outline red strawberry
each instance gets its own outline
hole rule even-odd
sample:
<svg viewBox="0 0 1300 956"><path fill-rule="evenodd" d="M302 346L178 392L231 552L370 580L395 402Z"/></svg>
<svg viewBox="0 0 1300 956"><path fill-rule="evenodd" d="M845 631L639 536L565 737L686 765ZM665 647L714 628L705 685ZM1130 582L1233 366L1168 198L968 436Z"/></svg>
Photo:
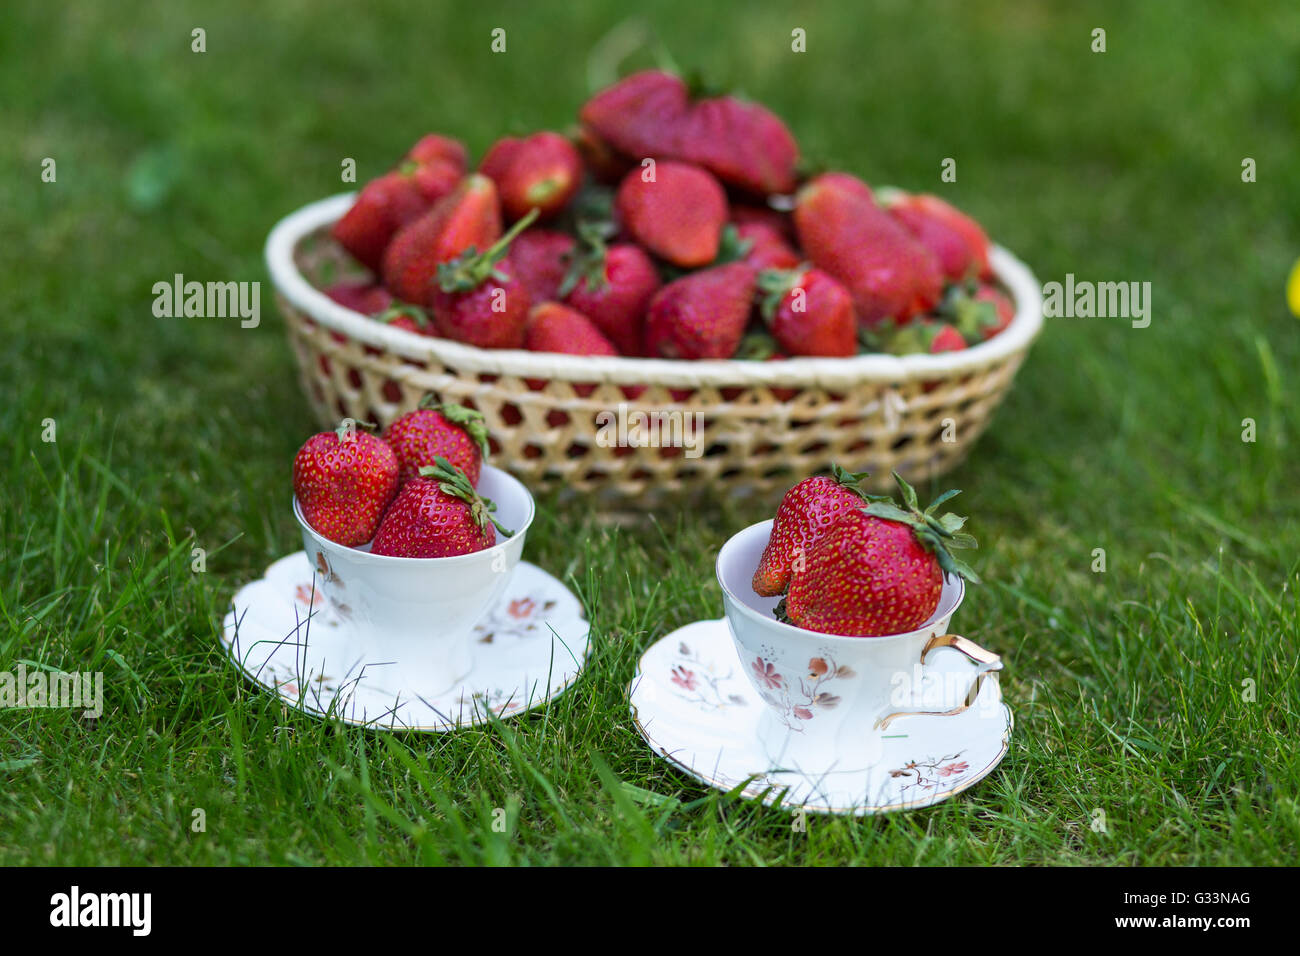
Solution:
<svg viewBox="0 0 1300 956"><path fill-rule="evenodd" d="M576 355L618 356L618 350L590 319L579 311L555 302L543 302L533 307L528 316L525 345L530 350L544 352L555 352Z"/></svg>
<svg viewBox="0 0 1300 956"><path fill-rule="evenodd" d="M633 160L620 153L603 140L589 127L579 126L574 135L574 141L586 167L597 182L613 185L619 182L634 164Z"/></svg>
<svg viewBox="0 0 1300 956"><path fill-rule="evenodd" d="M809 550L832 525L850 511L862 508L868 500L857 486L867 473L850 473L838 465L832 465L832 476L815 476L799 482L784 495L777 512L770 537L752 581L753 591L762 596L774 596L785 593L788 587L793 566L805 562Z"/></svg>
<svg viewBox="0 0 1300 956"><path fill-rule="evenodd" d="M588 317L624 356L645 355L644 331L647 309L661 283L652 261L642 249L632 244L615 244L607 248L596 230L583 230L585 242L581 253L574 258L569 272L558 292L565 303Z"/></svg>
<svg viewBox="0 0 1300 956"><path fill-rule="evenodd" d="M822 270L812 269L789 271L772 270L759 273L758 286L765 296L760 309L777 342L791 355L846 357L857 353L857 324L851 297L842 285Z"/></svg>
<svg viewBox="0 0 1300 956"><path fill-rule="evenodd" d="M431 337L437 337L437 333L424 310L418 307L403 303L395 303L384 311L373 316L376 320L400 329Z"/></svg>
<svg viewBox="0 0 1300 956"><path fill-rule="evenodd" d="M471 173L455 192L441 200L423 216L405 227L395 236L384 255L383 270L385 284L397 298L419 305L428 305L432 297L432 284L440 265L454 259L470 248L486 248L501 235L501 213L495 185L488 177Z"/></svg>
<svg viewBox="0 0 1300 956"><path fill-rule="evenodd" d="M777 230L765 223L755 221L735 226L739 240L748 244L748 250L743 256L744 261L756 269L791 269L800 264L802 258L785 240Z"/></svg>
<svg viewBox="0 0 1300 956"><path fill-rule="evenodd" d="M785 124L764 106L729 96L697 100L692 107L682 134L683 158L702 165L727 184L760 196L790 192L797 186L796 168L799 157L797 144Z"/></svg>
<svg viewBox="0 0 1300 956"><path fill-rule="evenodd" d="M959 531L966 519L948 513L937 519L933 513L937 506L958 492L952 491L940 496L924 513L920 510L914 489L894 473L904 496L904 508L888 500L875 500L861 510L852 509L832 525L808 551L805 563L791 572L788 595L777 613L790 623L809 630L844 636L884 636L911 631L921 627L937 608L946 574L955 574L977 582L975 572L951 555L949 548L975 547L974 538Z"/></svg>
<svg viewBox="0 0 1300 956"><path fill-rule="evenodd" d="M730 212L732 221L739 227L755 224L762 225L775 232L782 241L789 242L794 238L793 226L789 214L764 205L753 205L741 202L731 204Z"/></svg>
<svg viewBox="0 0 1300 956"><path fill-rule="evenodd" d="M540 132L523 139L506 138L498 141L484 157L479 170L496 182L505 214L511 220L522 218L530 209L537 208L542 218L550 218L563 209L577 191L582 182L582 162L579 153L568 139L554 132Z"/></svg>
<svg viewBox="0 0 1300 956"><path fill-rule="evenodd" d="M464 473L452 465L440 456L433 466L422 468L419 474L404 485L385 515L375 535L371 554L416 558L433 558L469 554L492 547L496 541L493 525L506 537L512 534L491 516L496 504L479 496Z"/></svg>
<svg viewBox="0 0 1300 956"><path fill-rule="evenodd" d="M617 213L626 231L650 251L675 265L690 268L706 265L716 258L722 229L727 220L727 202L724 190L714 177L699 167L672 161L658 161L654 168L654 179L648 182L642 177L649 173L648 169L638 168L629 172L620 185L616 198Z"/></svg>
<svg viewBox="0 0 1300 956"><path fill-rule="evenodd" d="M686 84L677 76L657 70L650 70L633 74L597 93L582 106L579 115L581 122L598 140L629 157L676 157L682 154L681 136L690 102Z"/></svg>
<svg viewBox="0 0 1300 956"><path fill-rule="evenodd" d="M576 243L573 237L565 233L549 229L533 228L519 234L511 244L509 258L518 278L527 288L532 302L558 299L559 288L567 273Z"/></svg>
<svg viewBox="0 0 1300 956"><path fill-rule="evenodd" d="M901 326L913 317L934 307L941 295L941 276L933 256L887 213L866 196L850 177L823 175L802 188L797 197L794 217L800 244L813 263L843 283L853 297L859 323L870 331L889 318Z"/></svg>
<svg viewBox="0 0 1300 956"><path fill-rule="evenodd" d="M630 76L596 94L581 108L580 119L595 135L621 153L636 158L652 157L697 162L727 184L760 195L790 192L796 184L797 144L781 120L762 106L728 96L703 98L692 101L687 86L679 77L660 71L644 71Z"/></svg>
<svg viewBox="0 0 1300 956"><path fill-rule="evenodd" d="M958 328L970 339L987 341L1006 329L1015 318L1015 307L1010 298L993 285L980 284L975 293L966 300L971 304L964 306L958 301L956 317Z"/></svg>
<svg viewBox="0 0 1300 956"><path fill-rule="evenodd" d="M467 168L467 152L463 144L456 140L437 134L429 133L418 140L408 152L407 159L418 164L445 163L460 168L462 175Z"/></svg>
<svg viewBox="0 0 1300 956"><path fill-rule="evenodd" d="M399 465L393 450L380 439L345 422L336 430L313 435L298 451L293 464L293 487L303 516L310 527L327 539L353 548L370 540L397 488Z"/></svg>
<svg viewBox="0 0 1300 956"><path fill-rule="evenodd" d="M372 180L363 187L347 213L334 224L331 234L355 259L377 274L380 270L385 250L396 232L426 211L429 203L411 175L401 172L392 172Z"/></svg>
<svg viewBox="0 0 1300 956"><path fill-rule="evenodd" d="M967 348L966 340L953 324L945 322L920 321L898 330L889 338L887 351L900 355L921 353L930 354L963 350Z"/></svg>
<svg viewBox="0 0 1300 956"><path fill-rule="evenodd" d="M733 355L741 341L749 318L755 286L756 272L744 263L732 263L691 273L664 286L651 301L646 323L646 345L651 354L669 358L688 359L726 359Z"/></svg>
<svg viewBox="0 0 1300 956"><path fill-rule="evenodd" d="M988 257L990 242L983 229L973 220L942 199L921 193L917 195L897 194L888 205L889 212L910 231L912 235L935 255L946 277L956 282L971 277L987 278L992 276Z"/></svg>
<svg viewBox="0 0 1300 956"><path fill-rule="evenodd" d="M481 413L457 404L439 403L431 394L423 400L418 408L399 417L389 425L383 436L396 455L400 468L399 480L405 482L416 476L421 468L434 465L437 457L443 457L466 475L472 485L477 486L483 460L488 454L488 434L485 420Z"/></svg>
<svg viewBox="0 0 1300 956"><path fill-rule="evenodd" d="M472 247L456 259L439 265L430 305L438 331L446 337L482 348L521 348L524 343L524 331L531 302L527 288L514 275L514 266L503 262L515 237L527 228L538 215L537 210L532 210L489 248L480 254Z"/></svg>
<svg viewBox="0 0 1300 956"><path fill-rule="evenodd" d="M349 309L367 315L373 315L384 312L393 304L392 296L381 286L367 282L339 282L323 290L331 299Z"/></svg>

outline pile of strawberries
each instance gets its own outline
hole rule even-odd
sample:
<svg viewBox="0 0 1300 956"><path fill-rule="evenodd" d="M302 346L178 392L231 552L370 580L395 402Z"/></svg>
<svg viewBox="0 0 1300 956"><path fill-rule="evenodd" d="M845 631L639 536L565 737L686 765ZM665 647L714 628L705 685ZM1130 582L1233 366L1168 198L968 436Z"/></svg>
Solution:
<svg viewBox="0 0 1300 956"><path fill-rule="evenodd" d="M496 544L495 529L508 538L512 533L493 518L494 504L476 491L488 445L486 428L481 414L458 405L438 405L427 399L419 408L393 421L380 438L346 421L337 429L313 435L298 451L293 466L293 487L303 518L319 535L350 548L370 543L372 554L401 557L432 558L474 553Z"/></svg>
<svg viewBox="0 0 1300 956"><path fill-rule="evenodd" d="M895 472L895 479L902 494L902 505L891 497L865 494L858 488L866 473L852 474L835 465L831 476L808 477L791 488L780 503L768 544L753 577L752 588L760 596L786 595L776 608L777 618L808 630L842 636L883 636L910 632L923 626L936 610L947 573L978 582L975 572L951 554L950 549L976 547L975 538L961 531L966 519L950 513L936 516L937 507L960 492L947 491L922 512L914 489Z"/></svg>
<svg viewBox="0 0 1300 956"><path fill-rule="evenodd" d="M937 352L962 349L1005 330L1015 313L1011 300L992 282L987 235L976 222L937 197L873 189L849 173L829 172L801 180L798 147L786 125L765 107L730 96L699 96L670 72L638 72L596 94L583 106L572 138L551 132L498 140L471 172L463 144L435 133L419 139L396 169L368 183L333 229L333 237L376 277L376 282L343 282L325 291L339 303L410 331L479 346L591 355L704 359L848 356L864 351Z"/></svg>

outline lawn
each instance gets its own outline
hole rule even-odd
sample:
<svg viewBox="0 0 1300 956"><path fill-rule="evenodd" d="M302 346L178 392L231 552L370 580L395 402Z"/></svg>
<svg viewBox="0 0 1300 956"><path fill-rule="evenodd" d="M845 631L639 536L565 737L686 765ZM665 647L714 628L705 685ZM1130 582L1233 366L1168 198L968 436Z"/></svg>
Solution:
<svg viewBox="0 0 1300 956"><path fill-rule="evenodd" d="M971 559L984 579L959 612L960 631L1003 653L1016 729L1006 761L975 789L929 810L867 819L816 818L800 833L786 813L710 792L654 757L632 725L625 693L642 650L677 626L722 614L712 559L726 537L771 512L720 490L706 506L656 512L640 523L615 524L576 501L544 501L525 556L565 580L587 605L594 647L583 679L545 711L499 726L434 737L366 732L305 718L241 681L218 648L219 623L234 590L301 543L289 505L289 462L314 429L260 257L270 224L301 204L341 190L340 160L355 157L362 178L379 173L429 128L460 136L477 156L501 133L566 126L588 90L588 53L627 12L617 3L525 5L282 3L83 5L58 14L25 0L0 11L0 330L0 476L0 672L24 665L104 673L105 713L95 722L61 710L0 710L0 864L1220 864L1294 863L1299 845L1300 423L1295 412L1300 324L1284 304L1284 278L1300 252L1300 7L1279 1L1208 8L1179 4L914 3L745 5L730 22L717 5L682 2L637 5L678 62L766 101L789 121L811 160L912 189L938 191L975 214L1045 282L1076 278L1151 282L1150 327L1109 318L1050 319L991 428L965 465L921 492L957 487L982 549ZM151 288L179 272L194 280L262 280L263 318L255 330L231 319L155 318ZM939 182L942 158L957 159L957 183ZM807 30L807 54L790 52L793 27ZM507 30L507 53L490 52L492 28ZM195 27L206 30L206 53L190 50ZM1091 52L1095 27L1106 29L1106 52ZM57 181L42 182L44 158L56 160ZM494 808L506 809L506 832L493 831ZM1243 159L1255 160L1256 181L1242 182Z"/></svg>

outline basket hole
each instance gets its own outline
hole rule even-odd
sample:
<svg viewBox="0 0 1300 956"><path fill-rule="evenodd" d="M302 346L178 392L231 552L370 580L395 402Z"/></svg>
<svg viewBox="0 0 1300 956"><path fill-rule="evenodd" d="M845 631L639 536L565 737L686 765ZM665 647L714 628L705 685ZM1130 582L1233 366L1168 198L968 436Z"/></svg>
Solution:
<svg viewBox="0 0 1300 956"><path fill-rule="evenodd" d="M397 403L401 401L402 397L401 389L397 383L390 379L386 379L383 385L382 392L385 399L392 403Z"/></svg>
<svg viewBox="0 0 1300 956"><path fill-rule="evenodd" d="M515 425L520 423L524 419L520 410L515 404L506 404L501 407L500 413L502 420L508 425Z"/></svg>
<svg viewBox="0 0 1300 956"><path fill-rule="evenodd" d="M547 422L550 427L555 428L562 427L570 423L570 416L564 411L557 409L553 409L547 412Z"/></svg>

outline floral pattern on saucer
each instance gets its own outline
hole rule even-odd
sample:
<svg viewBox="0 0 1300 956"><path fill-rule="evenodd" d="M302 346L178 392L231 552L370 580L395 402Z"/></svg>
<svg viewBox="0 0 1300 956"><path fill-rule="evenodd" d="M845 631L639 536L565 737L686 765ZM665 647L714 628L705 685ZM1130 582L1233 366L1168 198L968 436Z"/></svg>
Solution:
<svg viewBox="0 0 1300 956"><path fill-rule="evenodd" d="M911 716L897 720L883 736L884 756L868 769L808 774L770 765L756 734L760 717L767 707L742 668L762 669L764 690L794 725L836 705L833 679L846 676L828 654L811 659L806 674L782 674L761 658L741 662L725 620L697 621L662 638L644 653L629 691L632 718L648 745L682 772L709 786L789 810L860 815L927 807L964 791L991 773L1007 752L1013 721L996 681L986 681L974 706L955 716ZM969 673L969 661L954 650L942 649L933 654L935 666L956 674Z"/></svg>
<svg viewBox="0 0 1300 956"><path fill-rule="evenodd" d="M522 713L554 699L576 680L585 662L589 633L580 602L560 581L528 562L518 564L506 593L475 628L474 667L459 685L439 694L396 696L378 686L376 665L363 665L339 617L339 608L329 606L316 582L316 571L305 552L297 552L274 563L263 578L247 585L236 594L223 623L222 641L233 662L251 681L302 712L378 729L442 732Z"/></svg>

